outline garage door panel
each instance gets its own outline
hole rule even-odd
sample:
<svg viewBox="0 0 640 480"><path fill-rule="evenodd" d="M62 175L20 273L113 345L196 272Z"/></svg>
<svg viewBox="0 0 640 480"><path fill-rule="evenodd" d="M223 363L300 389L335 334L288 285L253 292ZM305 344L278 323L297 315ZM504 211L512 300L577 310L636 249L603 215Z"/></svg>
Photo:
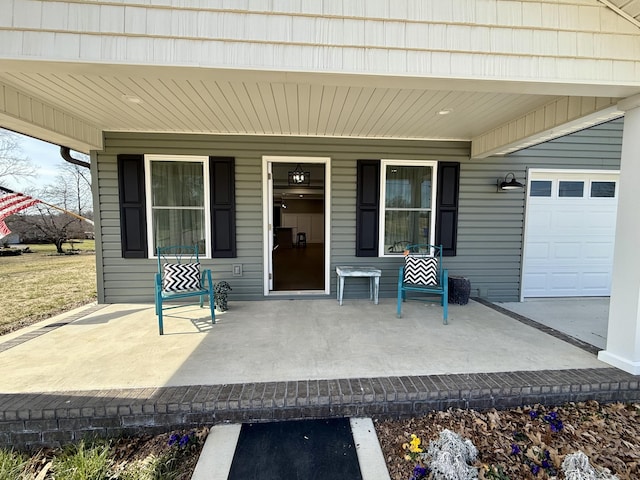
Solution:
<svg viewBox="0 0 640 480"><path fill-rule="evenodd" d="M615 229L616 219L615 215L611 215L611 207L606 211L590 211L586 218L586 226L595 230L599 230L609 232L613 229Z"/></svg>
<svg viewBox="0 0 640 480"><path fill-rule="evenodd" d="M537 243L529 243L530 250L527 255L529 259L533 262L537 260L546 261L549 255L549 246L548 242L541 242Z"/></svg>
<svg viewBox="0 0 640 480"><path fill-rule="evenodd" d="M553 212L551 227L565 232L573 230L576 231L581 231L584 224L583 211L578 209L564 210Z"/></svg>
<svg viewBox="0 0 640 480"><path fill-rule="evenodd" d="M583 257L586 259L591 261L600 260L606 263L612 263L613 259L613 254L614 246L613 242L589 242L584 245L583 252Z"/></svg>
<svg viewBox="0 0 640 480"><path fill-rule="evenodd" d="M549 280L552 288L555 289L571 289L576 290L576 285L579 279L579 275L575 272L563 272L557 271L555 272L550 272Z"/></svg>
<svg viewBox="0 0 640 480"><path fill-rule="evenodd" d="M551 211L546 211L541 210L530 213L528 216L527 223L531 229L547 229L551 224Z"/></svg>
<svg viewBox="0 0 640 480"><path fill-rule="evenodd" d="M551 252L550 259L561 262L569 260L574 260L580 258L581 254L581 247L580 243L576 242L555 242L552 246Z"/></svg>
<svg viewBox="0 0 640 480"><path fill-rule="evenodd" d="M618 173L572 172L532 172L530 180L549 180L553 182L551 197L528 197L527 202L526 235L524 247L523 276L523 297L605 296L610 294L610 287L615 233L617 198L593 198L589 195L591 182L603 179L617 181ZM558 180L584 181L584 197L557 197Z"/></svg>
<svg viewBox="0 0 640 480"><path fill-rule="evenodd" d="M582 286L585 291L590 292L591 295L601 294L603 292L608 292L610 289L610 285L611 271L607 272L587 272L582 275Z"/></svg>
<svg viewBox="0 0 640 480"><path fill-rule="evenodd" d="M545 272L528 272L523 278L523 287L526 291L531 292L531 296L547 296L546 293L548 288L547 273Z"/></svg>

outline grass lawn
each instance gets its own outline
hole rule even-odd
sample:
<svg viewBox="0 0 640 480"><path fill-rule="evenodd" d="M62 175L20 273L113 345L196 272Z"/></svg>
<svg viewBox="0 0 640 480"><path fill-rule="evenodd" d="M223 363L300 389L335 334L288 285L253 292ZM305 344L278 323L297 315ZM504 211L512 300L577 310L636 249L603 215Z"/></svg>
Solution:
<svg viewBox="0 0 640 480"><path fill-rule="evenodd" d="M0 335L78 306L92 302L96 299L95 241L91 240L73 241L74 255L58 255L54 245L28 245L32 252L16 256L0 256ZM71 250L71 245L64 244L65 251Z"/></svg>

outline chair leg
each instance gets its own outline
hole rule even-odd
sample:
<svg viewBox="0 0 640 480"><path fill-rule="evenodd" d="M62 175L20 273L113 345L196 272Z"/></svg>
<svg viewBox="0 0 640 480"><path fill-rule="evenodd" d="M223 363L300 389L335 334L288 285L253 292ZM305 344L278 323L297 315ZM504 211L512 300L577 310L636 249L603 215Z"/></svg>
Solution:
<svg viewBox="0 0 640 480"><path fill-rule="evenodd" d="M446 293L443 296L443 324L446 325L448 324L447 317L448 319L448 299Z"/></svg>
<svg viewBox="0 0 640 480"><path fill-rule="evenodd" d="M400 267L399 269L397 293L397 318L402 318L402 313L401 311L404 292L402 288L403 278L404 267Z"/></svg>
<svg viewBox="0 0 640 480"><path fill-rule="evenodd" d="M212 321L212 325L216 324L215 309L215 298L213 293L210 293L209 299L210 305L210 310Z"/></svg>
<svg viewBox="0 0 640 480"><path fill-rule="evenodd" d="M158 318L159 332L160 335L163 335L163 322L162 301L161 292L157 290L156 289L155 307L155 311Z"/></svg>
<svg viewBox="0 0 640 480"><path fill-rule="evenodd" d="M447 317L448 319L448 272L445 270L443 273L444 280L443 281L443 293L442 297L443 313L443 324L446 325L448 324Z"/></svg>
<svg viewBox="0 0 640 480"><path fill-rule="evenodd" d="M208 291L210 312L212 320L212 325L216 324L215 311L215 297L214 284L213 286L211 271L207 270L206 274L207 278Z"/></svg>

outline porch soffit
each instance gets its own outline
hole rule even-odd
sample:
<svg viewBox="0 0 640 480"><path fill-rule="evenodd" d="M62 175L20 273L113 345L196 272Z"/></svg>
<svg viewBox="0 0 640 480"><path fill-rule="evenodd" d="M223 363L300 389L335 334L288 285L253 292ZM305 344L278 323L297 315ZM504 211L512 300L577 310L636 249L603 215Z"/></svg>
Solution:
<svg viewBox="0 0 640 480"><path fill-rule="evenodd" d="M473 141L473 156L480 157L507 152L569 132L557 127L571 122L579 129L621 115L615 108L617 101L640 90L629 86L552 84L516 82L325 74L110 65L65 64L50 62L3 61L0 76L0 125L50 142L63 144L79 151L102 149L102 131L133 132L319 136L363 138Z"/></svg>

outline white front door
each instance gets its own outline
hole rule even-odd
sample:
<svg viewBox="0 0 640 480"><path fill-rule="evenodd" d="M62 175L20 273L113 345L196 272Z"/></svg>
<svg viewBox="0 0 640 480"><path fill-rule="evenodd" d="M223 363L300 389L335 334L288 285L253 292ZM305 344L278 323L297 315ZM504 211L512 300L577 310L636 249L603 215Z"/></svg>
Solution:
<svg viewBox="0 0 640 480"><path fill-rule="evenodd" d="M331 166L329 157L307 157L263 156L263 222L265 235L264 240L264 295L330 294L330 214ZM298 183L293 177L299 169L306 178Z"/></svg>
<svg viewBox="0 0 640 480"><path fill-rule="evenodd" d="M619 172L587 171L530 170L527 188L527 201L522 288L524 297L603 296L610 296L611 276L613 259Z"/></svg>

